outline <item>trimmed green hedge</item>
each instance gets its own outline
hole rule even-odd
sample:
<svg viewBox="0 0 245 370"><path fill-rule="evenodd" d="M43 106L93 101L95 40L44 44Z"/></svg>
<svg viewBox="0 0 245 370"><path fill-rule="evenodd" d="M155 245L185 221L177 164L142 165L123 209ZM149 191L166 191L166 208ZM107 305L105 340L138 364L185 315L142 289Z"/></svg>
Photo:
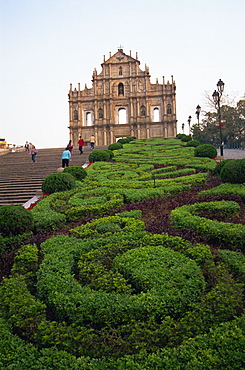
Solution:
<svg viewBox="0 0 245 370"><path fill-rule="evenodd" d="M21 332L22 336L26 337L31 336L36 332L38 325L45 317L46 305L40 301L35 299L35 298L29 291L25 282L24 278L20 276L16 277L11 276L10 278L4 280L0 288L0 294L1 298L0 303L0 307L1 315L12 325Z"/></svg>
<svg viewBox="0 0 245 370"><path fill-rule="evenodd" d="M80 166L69 166L64 168L63 173L68 173L72 175L75 178L80 181L84 179L87 175L86 169Z"/></svg>
<svg viewBox="0 0 245 370"><path fill-rule="evenodd" d="M122 255L115 258L114 263L119 271L128 281L134 289L135 293L146 292L151 292L152 295L156 294L159 299L159 311L165 311L165 307L168 306L168 312L181 312L184 306L189 302L197 300L203 290L205 285L203 277L200 270L194 262L188 259L181 254L170 250L161 246L145 246L145 247L134 249L127 252Z"/></svg>
<svg viewBox="0 0 245 370"><path fill-rule="evenodd" d="M186 143L190 141L192 141L192 137L189 135L187 135L183 134L180 139L182 140L180 141L186 142Z"/></svg>
<svg viewBox="0 0 245 370"><path fill-rule="evenodd" d="M240 370L244 367L245 327L245 315L240 318L223 324L212 330L207 335L200 335L187 341L183 344L177 347L169 348L160 350L154 353L148 353L145 348L140 354L126 355L116 359L111 357L101 359L95 358L91 359L83 356L77 358L65 351L58 350L57 347L45 348L39 351L34 345L28 344L12 333L9 325L0 317L1 338L0 336L0 364L3 369L10 370L14 369L28 370L32 369L43 370L106 370L138 370L161 369L171 370L175 369L188 370L204 370L208 369L213 370L223 369L230 370Z"/></svg>
<svg viewBox="0 0 245 370"><path fill-rule="evenodd" d="M70 173L60 172L58 173L53 173L47 176L46 177L42 184L42 189L43 193L47 193L49 194L73 189L76 185L74 175L73 177Z"/></svg>
<svg viewBox="0 0 245 370"><path fill-rule="evenodd" d="M29 243L33 235L33 232L31 231L29 232L25 232L25 233L7 237L2 237L0 234L0 254L17 249L18 248L22 245Z"/></svg>
<svg viewBox="0 0 245 370"><path fill-rule="evenodd" d="M204 217L199 217L198 212L202 210L211 211L212 213L216 211L223 212L224 217L239 211L239 207L238 203L231 201L218 201L216 202L209 202L197 203L193 205L178 207L171 212L170 219L173 227L177 229L182 228L190 229L194 231L202 238L218 243L225 248L244 248L245 244L245 226L240 224L225 223L214 220L210 220Z"/></svg>
<svg viewBox="0 0 245 370"><path fill-rule="evenodd" d="M112 151L106 150L107 149L103 149L99 150L93 150L89 155L89 162L106 161L108 161L112 156Z"/></svg>
<svg viewBox="0 0 245 370"><path fill-rule="evenodd" d="M205 244L209 233L217 245L227 248L235 237L239 237L231 247L237 252L224 250L215 255L209 245L193 244L179 237L172 237L167 234L152 235L145 231L141 221L142 211L136 210L124 212L86 224L79 237L59 235L46 240L39 248L27 243L22 247L15 245L17 251L9 278L4 280L0 286L1 299L0 304L0 368L21 370L38 369L67 370L88 369L92 370L173 369L239 369L244 367L244 339L245 325L244 318L233 319L242 315L244 310L244 258L241 245L244 235L236 228L242 226L225 224L224 229L219 229L220 223L210 230L210 225L215 222L203 217L209 224L202 230L201 215L213 217L217 211L224 218L239 210L238 204L231 204L219 207L211 202L208 206L188 210L186 220L196 217L195 226L204 233ZM137 140L134 144L124 144L122 149L115 151L113 161L93 163L87 170L88 176L79 184L81 188L52 194L39 202L30 213L34 216L35 230L54 230L65 224L68 218L65 212L72 214L77 211L82 224L90 209L98 207L92 218L97 218L106 202L117 198L120 204L140 201L151 198L163 198L205 183L209 172L215 167L215 161L205 157L193 157L194 148L188 148L178 139ZM206 173L160 180L157 176L168 172L185 173L197 169ZM12 334L12 330L22 338L39 346L28 345ZM241 186L229 185L233 192L243 194ZM0 244L6 246L6 238L1 237ZM39 232L37 240L46 236ZM231 234L225 234L227 228Z"/></svg>
<svg viewBox="0 0 245 370"><path fill-rule="evenodd" d="M200 145L200 141L196 140L190 140L192 141L188 141L186 145L188 147L196 147Z"/></svg>
<svg viewBox="0 0 245 370"><path fill-rule="evenodd" d="M118 150L122 148L123 148L123 147L122 143L118 142L114 143L113 143L108 146L108 149L112 151L114 150Z"/></svg>
<svg viewBox="0 0 245 370"><path fill-rule="evenodd" d="M220 175L220 173L224 165L228 162L232 160L233 159L225 159L217 163L215 167L212 172L215 175Z"/></svg>
<svg viewBox="0 0 245 370"><path fill-rule="evenodd" d="M56 199L57 194L55 193L45 197L30 211L33 217L34 223L34 228L36 231L43 230L55 230L62 226L66 223L66 219L65 215L54 211L50 208L50 205L53 199Z"/></svg>
<svg viewBox="0 0 245 370"><path fill-rule="evenodd" d="M72 220L77 219L82 216L90 216L92 215L101 216L110 210L114 208L120 207L123 203L123 196L117 193L108 193L102 196L98 197L95 196L89 197L88 191L84 193L80 192L75 194L69 201L70 208L65 211L65 215L68 220Z"/></svg>
<svg viewBox="0 0 245 370"><path fill-rule="evenodd" d="M234 276L236 278L244 283L245 283L245 257L241 252L237 252L226 250L220 250L218 254L218 256L225 264L229 269L230 271Z"/></svg>
<svg viewBox="0 0 245 370"><path fill-rule="evenodd" d="M114 325L133 319L144 319L152 315L156 315L160 317L166 313L174 315L183 311L192 302L197 301L204 287L204 280L200 269L195 262L177 252L172 251L161 246L143 247L137 250L137 254L141 260L136 266L132 258L132 270L141 268L143 286L138 280L133 279L132 285L138 293L131 296L108 291L107 285L103 282L106 270L100 265L103 260L108 269L108 259L110 254L120 250L125 251L131 245L134 249L142 243L142 233L139 238L130 233L126 239L127 234L121 235L121 242L115 246L116 237L106 239L105 235L101 240L104 244L105 254L100 251L90 253L85 257L92 262L92 256L97 256L97 262L90 265L84 263L80 264L80 273L82 277L87 276L93 271L93 276L91 284L97 284L100 277L99 290L103 286L106 291L96 291L88 287L79 284L73 275L75 261L78 257L78 253L85 258L84 249L96 245L97 240L89 239L89 243L84 243L84 239L75 241L74 238L57 237L47 240L43 245L44 258L38 273L38 280L37 287L40 298L53 307L53 311L57 319L62 320L66 317L80 325L90 322L94 324L101 324L110 323ZM120 273L127 280L127 271L122 268L123 263L119 256L110 262L114 276L118 277L114 281L117 290L124 280L119 276L116 272ZM151 279L150 266L147 267L149 284L146 283L146 266L148 259L152 265L154 260L156 264L154 275ZM166 273L168 277L163 284L158 283ZM126 257L127 253L132 254L131 250L121 255ZM181 288L177 294L177 286ZM171 269L171 264L176 267ZM86 268L82 273L81 268ZM98 264L98 256L101 262ZM138 277L140 272L135 273Z"/></svg>
<svg viewBox="0 0 245 370"><path fill-rule="evenodd" d="M17 235L32 231L33 225L33 218L29 211L22 206L8 205L0 206L0 234L4 237L18 236Z"/></svg>
<svg viewBox="0 0 245 370"><path fill-rule="evenodd" d="M71 235L81 238L94 238L101 237L102 234L106 237L114 233L130 233L135 232L140 230L144 231L144 223L140 220L134 218L115 216L106 217L94 220L84 225L82 225L70 230Z"/></svg>
<svg viewBox="0 0 245 370"><path fill-rule="evenodd" d="M142 245L160 245L169 248L173 249L173 250L181 253L187 257L192 259L200 266L205 269L209 267L209 269L214 267L213 256L208 245L198 244L193 244L186 240L180 237L174 237L164 233L162 234L146 235L142 240Z"/></svg>
<svg viewBox="0 0 245 370"><path fill-rule="evenodd" d="M36 273L38 269L38 249L36 245L34 244L28 244L23 246L17 251L17 252L14 258L14 262L13 266L11 270L11 274L16 277L22 277L27 285L27 286L30 291L31 292L35 291L36 279Z"/></svg>
<svg viewBox="0 0 245 370"><path fill-rule="evenodd" d="M239 195L242 199L245 204L245 186L242 184L235 184L225 183L211 189L199 192L199 195L203 196L218 195Z"/></svg>
<svg viewBox="0 0 245 370"><path fill-rule="evenodd" d="M245 182L245 158L243 159L237 159L230 161L226 162L224 166L222 168L220 172L220 175L222 182L227 183L240 184L244 184Z"/></svg>
<svg viewBox="0 0 245 370"><path fill-rule="evenodd" d="M216 148L213 145L209 144L201 144L195 148L194 155L197 157L204 157L215 158L217 156L217 152Z"/></svg>

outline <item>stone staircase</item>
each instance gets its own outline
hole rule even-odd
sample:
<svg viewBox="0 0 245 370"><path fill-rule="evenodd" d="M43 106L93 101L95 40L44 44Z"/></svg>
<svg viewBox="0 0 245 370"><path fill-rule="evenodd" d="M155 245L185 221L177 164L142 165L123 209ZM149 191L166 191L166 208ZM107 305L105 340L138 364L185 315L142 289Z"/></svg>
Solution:
<svg viewBox="0 0 245 370"><path fill-rule="evenodd" d="M35 196L41 193L41 185L46 176L57 171L57 169L61 167L61 155L64 149L65 148L53 148L51 149L40 149L37 154L35 163L32 162L31 157L26 151L11 152L0 156L0 205L23 205ZM72 159L70 162L70 166L75 165L82 166L86 163L88 163L88 158L91 151L90 146L84 146L84 152L81 156L77 147L73 149ZM100 147L96 147L95 149L107 148L107 146L102 146Z"/></svg>

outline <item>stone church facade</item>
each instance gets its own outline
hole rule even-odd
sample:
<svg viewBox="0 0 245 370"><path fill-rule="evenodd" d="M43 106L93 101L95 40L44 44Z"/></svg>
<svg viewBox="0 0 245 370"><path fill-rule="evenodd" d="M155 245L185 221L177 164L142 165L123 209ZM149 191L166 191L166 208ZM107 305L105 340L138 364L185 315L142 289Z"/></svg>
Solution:
<svg viewBox="0 0 245 370"><path fill-rule="evenodd" d="M102 71L98 74L96 69L94 69L92 80L92 88L80 89L80 82L77 89L73 89L71 83L68 96L69 100L69 121L70 139L76 144L81 134L85 142L89 142L90 136L95 134L96 145L108 145L117 141L118 138L134 136L138 139L144 139L161 137L164 138L175 137L177 133L176 104L176 87L172 75L172 81L165 83L164 76L162 85L157 81L153 85L150 81L149 68L145 65L145 71L140 69L140 63L136 52L136 58L132 58L130 50L130 55L126 55L121 48L107 60L102 63Z"/></svg>

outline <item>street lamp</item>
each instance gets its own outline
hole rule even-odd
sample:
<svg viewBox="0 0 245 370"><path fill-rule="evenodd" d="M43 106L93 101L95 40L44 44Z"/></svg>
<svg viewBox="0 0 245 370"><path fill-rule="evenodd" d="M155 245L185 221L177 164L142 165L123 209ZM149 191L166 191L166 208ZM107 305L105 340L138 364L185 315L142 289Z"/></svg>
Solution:
<svg viewBox="0 0 245 370"><path fill-rule="evenodd" d="M218 123L217 128L219 128L220 132L220 155L223 156L223 145L222 132L221 127L223 123L222 124L221 120L220 103L222 94L224 90L224 82L220 79L217 84L217 92L216 89L212 95L214 101L218 114Z"/></svg>
<svg viewBox="0 0 245 370"><path fill-rule="evenodd" d="M199 128L199 118L201 110L201 107L198 105L197 104L196 110L196 114L198 122L198 130Z"/></svg>
<svg viewBox="0 0 245 370"><path fill-rule="evenodd" d="M201 109L200 105L197 105L196 110L196 114L198 122L198 129L197 133L198 133L200 139L200 132L201 134L199 123L199 118L201 110Z"/></svg>
<svg viewBox="0 0 245 370"><path fill-rule="evenodd" d="M189 136L190 134L190 128L191 118L193 117L189 116L188 118L189 132Z"/></svg>

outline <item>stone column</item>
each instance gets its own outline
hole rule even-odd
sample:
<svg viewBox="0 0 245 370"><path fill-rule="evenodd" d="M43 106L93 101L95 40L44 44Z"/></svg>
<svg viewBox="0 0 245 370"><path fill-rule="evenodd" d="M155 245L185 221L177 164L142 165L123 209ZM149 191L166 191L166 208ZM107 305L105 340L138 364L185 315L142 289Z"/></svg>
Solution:
<svg viewBox="0 0 245 370"><path fill-rule="evenodd" d="M148 126L146 129L146 131L147 137L145 138L149 139L150 137L150 130Z"/></svg>
<svg viewBox="0 0 245 370"><path fill-rule="evenodd" d="M114 141L114 133L112 129L111 128L110 135L110 143L111 145Z"/></svg>
<svg viewBox="0 0 245 370"><path fill-rule="evenodd" d="M141 139L141 132L140 127L141 126L137 125L137 138L140 139Z"/></svg>

